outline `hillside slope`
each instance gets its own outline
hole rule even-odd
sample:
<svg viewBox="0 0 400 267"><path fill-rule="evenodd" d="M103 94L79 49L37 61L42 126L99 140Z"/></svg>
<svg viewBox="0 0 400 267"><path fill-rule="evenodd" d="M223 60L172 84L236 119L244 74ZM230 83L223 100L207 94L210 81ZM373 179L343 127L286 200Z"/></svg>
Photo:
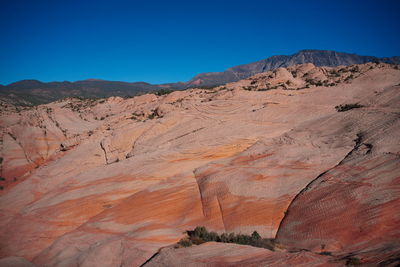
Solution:
<svg viewBox="0 0 400 267"><path fill-rule="evenodd" d="M256 62L233 67L223 72L204 73L197 75L188 82L180 82L165 84L151 84L143 82L135 82L131 83L127 82L109 81L93 79L73 82L50 82L46 83L35 80L25 80L17 82L4 86L0 85L0 104L5 105L10 104L24 106L29 106L47 103L69 97L92 98L101 98L114 96L127 97L164 90L180 90L193 87L213 87L247 78L256 74L264 72L281 67L289 67L297 64L312 63L317 66L337 66L344 65L361 64L369 62L383 62L393 64L400 64L400 57L380 58L369 56L360 56L355 54L343 53L333 51L315 50L303 50L289 56L275 56Z"/></svg>
<svg viewBox="0 0 400 267"><path fill-rule="evenodd" d="M0 256L4 261L19 260L21 256L39 266L149 266L170 265L172 259L177 264L201 266L257 266L264 265L343 266L350 257L356 257L367 266L398 264L400 250L398 225L400 154L400 71L393 65L369 63L344 67L317 67L311 63L276 69L210 90L191 89L160 96L149 94L127 99L117 97L95 100L67 99L17 112L1 109L1 184L3 188L0 195ZM174 249L173 245L184 236L183 232L201 225L218 232L252 233L255 229L263 237L276 239L279 244L275 251L231 244L208 243L188 248Z"/></svg>

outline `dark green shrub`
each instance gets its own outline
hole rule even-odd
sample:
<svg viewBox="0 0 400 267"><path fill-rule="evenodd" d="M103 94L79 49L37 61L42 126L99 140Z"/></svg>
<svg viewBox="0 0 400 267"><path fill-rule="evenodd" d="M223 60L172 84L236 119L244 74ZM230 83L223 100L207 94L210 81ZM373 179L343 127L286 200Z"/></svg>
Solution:
<svg viewBox="0 0 400 267"><path fill-rule="evenodd" d="M320 255L331 256L332 254L333 253L326 251L321 252L319 253Z"/></svg>
<svg viewBox="0 0 400 267"><path fill-rule="evenodd" d="M187 231L188 237L190 241L194 244L198 245L207 242L214 242L233 243L245 245L250 245L252 246L274 250L275 243L273 239L269 239L263 238L259 235L257 231L253 231L252 235L248 235L240 234L236 235L233 233L224 233L219 235L215 232L209 232L204 226L200 226L191 231Z"/></svg>
<svg viewBox="0 0 400 267"><path fill-rule="evenodd" d="M258 233L257 231L254 231L251 236L254 240L258 240L262 238L261 237Z"/></svg>
<svg viewBox="0 0 400 267"><path fill-rule="evenodd" d="M195 228L193 232L193 236L195 236L201 238L205 238L205 237L208 233L207 229L203 226L199 226Z"/></svg>
<svg viewBox="0 0 400 267"><path fill-rule="evenodd" d="M323 83L320 81L318 81L314 84L317 86L323 86Z"/></svg>
<svg viewBox="0 0 400 267"><path fill-rule="evenodd" d="M165 89L161 89L158 91L154 93L158 96L166 95L169 94L173 92L173 90Z"/></svg>
<svg viewBox="0 0 400 267"><path fill-rule="evenodd" d="M354 77L352 73L351 75L347 76L344 80L344 81L348 81L352 79L354 79Z"/></svg>
<svg viewBox="0 0 400 267"><path fill-rule="evenodd" d="M360 259L359 259L356 257L350 257L348 258L347 258L346 262L346 266L356 266L361 264Z"/></svg>
<svg viewBox="0 0 400 267"><path fill-rule="evenodd" d="M337 106L335 106L335 108L337 111L338 112L343 112L353 109L357 108L361 108L364 107L364 106L357 103L353 103L355 104L345 104Z"/></svg>
<svg viewBox="0 0 400 267"><path fill-rule="evenodd" d="M178 243L178 245L179 245L183 247L189 247L193 245L191 244L193 244L191 240L186 238L181 239Z"/></svg>

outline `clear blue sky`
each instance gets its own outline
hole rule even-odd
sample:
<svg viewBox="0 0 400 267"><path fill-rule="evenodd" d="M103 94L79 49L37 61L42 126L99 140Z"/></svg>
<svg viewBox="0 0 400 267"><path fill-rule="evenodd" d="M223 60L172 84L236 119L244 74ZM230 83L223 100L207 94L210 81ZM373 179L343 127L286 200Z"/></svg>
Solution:
<svg viewBox="0 0 400 267"><path fill-rule="evenodd" d="M142 81L157 83L184 81L201 72L222 71L229 67L259 60L278 54L292 54L301 49L324 49L355 53L363 55L386 56L400 55L400 1L379 0L375 1L361 0L334 1L314 0L285 1L281 0L265 1L207 1L155 1L145 0L139 1L103 0L91 1L58 0L46 1L0 0L0 84L6 84L23 79L37 79L43 81L73 81L92 78L127 81Z"/></svg>

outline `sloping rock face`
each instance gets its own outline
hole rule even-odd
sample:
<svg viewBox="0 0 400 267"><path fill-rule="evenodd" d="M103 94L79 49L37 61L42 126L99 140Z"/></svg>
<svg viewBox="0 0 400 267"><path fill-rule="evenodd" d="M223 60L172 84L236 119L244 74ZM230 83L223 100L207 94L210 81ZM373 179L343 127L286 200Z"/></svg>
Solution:
<svg viewBox="0 0 400 267"><path fill-rule="evenodd" d="M15 267L33 267L37 266L24 259L25 258L10 256L12 257L7 257L0 259L0 266Z"/></svg>
<svg viewBox="0 0 400 267"><path fill-rule="evenodd" d="M128 99L116 97L99 100L85 100L69 99L21 111L1 110L1 160L0 233L0 257L19 256L39 266L139 266L143 264L168 264L174 258L183 264L272 265L343 265L345 257L356 256L365 264L392 264L399 255L398 215L394 212L399 208L399 96L400 72L395 65L371 64L335 68L319 67L309 64L277 69L210 90L193 89L160 96L150 94ZM174 244L189 230L201 225L218 232L251 233L255 230L268 239L277 237L281 250L274 252L262 249L229 244L206 244L185 249L167 249L150 258L162 248ZM356 103L363 107L337 113L335 106Z"/></svg>
<svg viewBox="0 0 400 267"><path fill-rule="evenodd" d="M166 266L206 266L210 267L215 266L248 266L252 267L265 266L338 266L338 262L335 262L328 257L304 251L295 253L273 252L269 250L247 246L232 244L224 244L211 242L190 248L183 248L179 249L169 248L163 249L148 263L143 266L147 267Z"/></svg>

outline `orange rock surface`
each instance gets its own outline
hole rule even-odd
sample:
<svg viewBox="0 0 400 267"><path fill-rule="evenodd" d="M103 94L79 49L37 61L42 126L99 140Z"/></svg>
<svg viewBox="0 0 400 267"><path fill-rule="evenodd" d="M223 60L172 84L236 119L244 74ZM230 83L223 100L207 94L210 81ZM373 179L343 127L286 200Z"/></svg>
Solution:
<svg viewBox="0 0 400 267"><path fill-rule="evenodd" d="M184 232L202 224L212 231L250 234L255 230L268 239L277 237L282 249L277 252L228 244L205 244L198 247L172 250L158 260L169 263L169 254L185 255L181 262L191 264L202 257L213 266L222 263L250 266L260 264L305 264L344 264L340 258L356 252L367 263L373 264L392 258L399 253L398 217L395 211L399 208L399 153L400 71L390 65L370 63L351 67L325 68L307 64L261 73L247 79L210 90L194 89L179 91L163 96L149 94L127 99L116 97L103 100L86 100L68 99L14 113L5 110L1 111L1 176L5 179L0 197L0 257L20 256L39 266L140 266L162 248L175 243L184 236ZM364 107L337 113L335 105L358 103ZM317 254L322 251L333 253L338 262L330 262L325 256ZM376 256L384 250L384 258ZM297 252L306 248L311 252Z"/></svg>

